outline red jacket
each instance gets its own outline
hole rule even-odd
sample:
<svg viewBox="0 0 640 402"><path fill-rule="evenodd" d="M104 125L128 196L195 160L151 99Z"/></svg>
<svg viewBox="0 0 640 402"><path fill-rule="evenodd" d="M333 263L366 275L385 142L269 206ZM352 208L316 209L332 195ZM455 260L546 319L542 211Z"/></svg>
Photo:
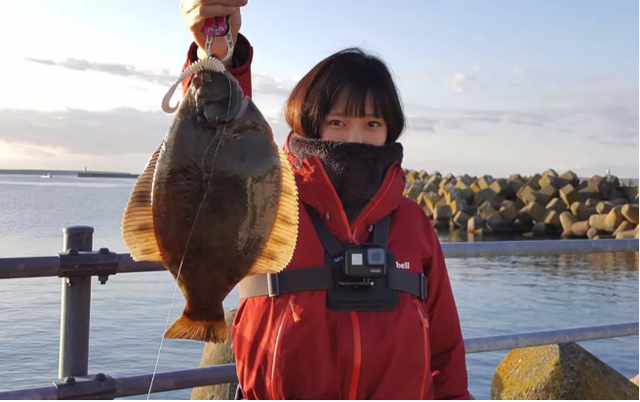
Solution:
<svg viewBox="0 0 640 402"><path fill-rule="evenodd" d="M401 165L396 163L389 170L379 191L353 224L349 225L338 198L319 159L314 156L300 162L288 151L288 138L284 149L292 163L298 186L300 200L330 219L324 221L338 241L366 242L368 227L392 212L389 229L389 247L399 263L405 263L412 272L427 274L428 298L424 303L410 294L401 293L397 308L387 312L344 312L326 309L326 291L308 291L283 294L274 298L264 296L241 300L232 330L238 378L246 399L469 399L465 353L458 315L441 247L431 222L418 204L402 195L405 182ZM305 208L301 206L299 236L296 250L287 270L324 265L324 252ZM250 69L252 50L249 45L248 62L232 71L247 95L251 95Z"/></svg>

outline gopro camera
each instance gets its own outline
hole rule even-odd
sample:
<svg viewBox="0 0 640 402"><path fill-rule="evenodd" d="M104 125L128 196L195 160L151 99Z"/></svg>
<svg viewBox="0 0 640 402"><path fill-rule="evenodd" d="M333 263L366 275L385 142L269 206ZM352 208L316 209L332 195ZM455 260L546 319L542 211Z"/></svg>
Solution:
<svg viewBox="0 0 640 402"><path fill-rule="evenodd" d="M352 247L346 249L344 264L344 272L347 276L355 278L376 278L385 276L387 272L386 253L385 249L377 247L366 248L364 247Z"/></svg>

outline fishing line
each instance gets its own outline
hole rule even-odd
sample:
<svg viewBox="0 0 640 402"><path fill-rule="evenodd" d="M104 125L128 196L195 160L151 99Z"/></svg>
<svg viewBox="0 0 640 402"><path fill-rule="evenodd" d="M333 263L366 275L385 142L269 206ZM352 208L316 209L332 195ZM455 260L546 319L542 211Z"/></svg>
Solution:
<svg viewBox="0 0 640 402"><path fill-rule="evenodd" d="M178 287L178 282L180 277L181 271L193 231L198 220L199 214L205 202L212 177L219 148L224 139L228 120L225 120L222 129L222 133L219 137L216 135L211 140L205 151L202 162L204 162L204 157L215 140L219 138L218 144L214 152L213 159L206 187L205 186L203 197L198 208L189 232L179 267L176 275L175 284L165 325L154 367L147 396L149 401L153 383L155 378L164 341L164 335L169 325L171 313ZM176 81L168 91L163 100L162 106L164 111L173 111L177 110L179 104L174 107L169 107L169 101L178 85L187 77L200 72L210 71L216 73L223 73L227 77L229 84L229 97L228 108L226 116L229 116L233 93L231 80L226 69L219 59L212 57L203 60L199 60L190 66L180 75ZM242 115L246 109L246 98L238 114ZM220 127L215 130L217 135Z"/></svg>

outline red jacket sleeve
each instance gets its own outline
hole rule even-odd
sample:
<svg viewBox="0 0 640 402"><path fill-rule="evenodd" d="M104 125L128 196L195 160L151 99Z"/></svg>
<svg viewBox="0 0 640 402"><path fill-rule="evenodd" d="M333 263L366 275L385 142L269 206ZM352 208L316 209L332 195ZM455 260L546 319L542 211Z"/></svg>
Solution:
<svg viewBox="0 0 640 402"><path fill-rule="evenodd" d="M239 33L233 56L233 63L232 67L229 71L238 81L245 95L251 97L252 93L251 67L253 55L253 48L245 36ZM197 44L193 41L187 53L187 59L183 66L183 70L197 60ZM191 82L192 76L183 79L182 86L182 92L185 93Z"/></svg>
<svg viewBox="0 0 640 402"><path fill-rule="evenodd" d="M471 399L468 389L468 381L464 343L460 326L458 313L441 246L433 227L430 222L426 225L427 229L426 235L430 250L430 255L425 264L425 273L427 277L428 288L427 307L429 316L431 355L431 367L436 399Z"/></svg>

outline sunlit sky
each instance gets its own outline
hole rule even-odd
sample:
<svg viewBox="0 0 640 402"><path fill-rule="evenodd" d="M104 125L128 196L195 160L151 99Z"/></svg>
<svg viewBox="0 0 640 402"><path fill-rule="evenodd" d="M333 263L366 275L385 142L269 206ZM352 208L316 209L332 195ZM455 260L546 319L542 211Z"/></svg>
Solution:
<svg viewBox="0 0 640 402"><path fill-rule="evenodd" d="M348 46L360 46L383 57L393 70L410 123L404 137L406 167L455 173L506 175L513 173L529 174L551 168L561 171L571 169L583 176L610 170L623 177L638 177L638 0L548 0L401 0L394 2L374 0L337 1L252 0L242 9L243 23L241 31L254 46L254 101L272 123L280 146L288 130L280 114L287 93L301 76L328 54ZM4 56L0 68L0 168L97 169L139 172L164 135L172 117L160 111L160 102L171 81L178 75L191 40L179 12L179 0L34 0L27 2L0 0L0 46Z"/></svg>

